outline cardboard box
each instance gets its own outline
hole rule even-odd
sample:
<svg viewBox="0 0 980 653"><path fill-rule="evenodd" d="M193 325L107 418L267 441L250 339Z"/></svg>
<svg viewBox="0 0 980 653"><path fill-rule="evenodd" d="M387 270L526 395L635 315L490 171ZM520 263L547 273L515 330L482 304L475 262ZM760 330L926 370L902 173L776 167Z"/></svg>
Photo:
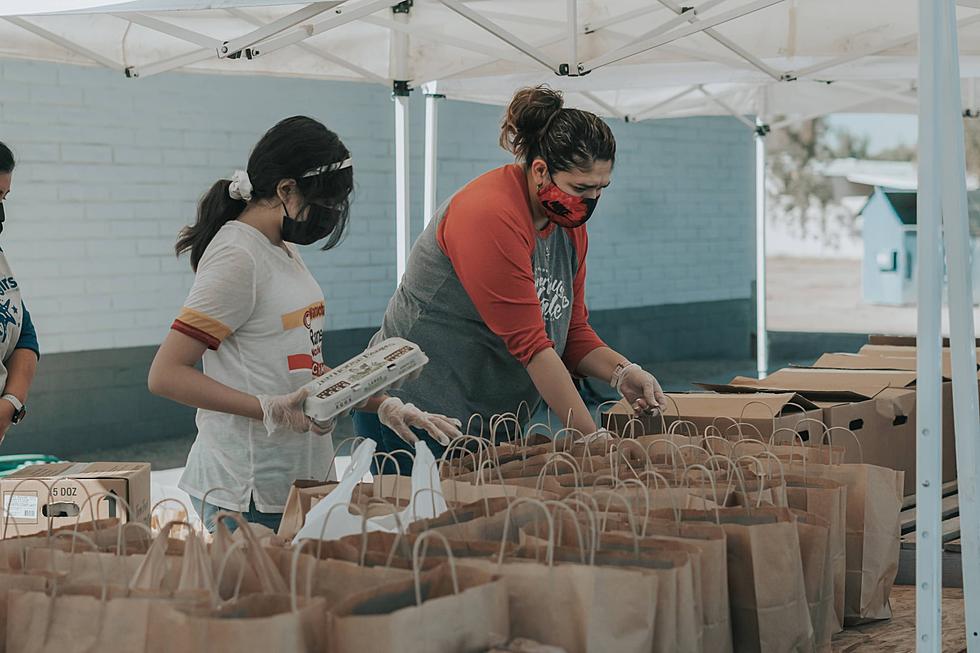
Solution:
<svg viewBox="0 0 980 653"><path fill-rule="evenodd" d="M828 353L821 356L814 364L814 368L869 370L881 370L916 371L917 360L914 356L908 357L902 357L869 352L864 354L834 353ZM952 373L950 356L946 351L942 363L942 374L945 380L951 379Z"/></svg>
<svg viewBox="0 0 980 653"><path fill-rule="evenodd" d="M888 335L874 334L869 336L868 342L872 345L884 345L910 347L914 347L918 344L916 336L894 336ZM950 347L950 340L948 337L943 339L943 347ZM976 338L976 346L980 349L980 338Z"/></svg>
<svg viewBox="0 0 980 653"><path fill-rule="evenodd" d="M913 347L881 345L864 345L858 355L882 358L882 364L893 366L904 364L914 371L916 361L917 349ZM952 377L951 356L951 351L948 347L941 350L943 375L948 380ZM980 368L980 349L977 349L977 367ZM980 372L977 377L980 378ZM901 361L894 360L901 359Z"/></svg>
<svg viewBox="0 0 980 653"><path fill-rule="evenodd" d="M860 441L861 454L854 440L842 432L832 440L834 444L845 446L845 462L858 462L863 452L863 462L905 471L905 494L913 494L915 489L916 401L914 371L888 370L789 368L778 371L763 380L740 377L725 385L700 385L720 392L773 391L796 392L808 398L823 410L823 420L829 428L843 427L853 431ZM943 482L956 479L954 433L952 427L951 384L943 383Z"/></svg>
<svg viewBox="0 0 980 653"><path fill-rule="evenodd" d="M754 426L764 438L769 438L775 429L790 428L799 432L804 440L817 439L821 430L818 424L810 422L800 426L799 422L805 418L822 419L822 410L809 400L795 393L766 393L750 392L743 394L696 393L668 393L668 409L663 416L667 427L679 420L694 422L702 434L712 423L724 432L733 427L733 420ZM608 422L612 430L621 433L635 413L624 399L614 406L606 415L604 422ZM660 433L663 429L660 417L638 416L645 433L637 431L636 435ZM745 429L745 437L757 437L753 429ZM737 436L737 431L733 429L732 437Z"/></svg>
<svg viewBox="0 0 980 653"><path fill-rule="evenodd" d="M43 532L50 528L56 528L103 519L118 518L123 521L141 522L149 526L150 512L150 464L101 462L81 463L66 462L30 466L0 479L0 494L9 524L0 530L7 538ZM130 515L123 504L112 496L98 497L106 492L126 502L132 511Z"/></svg>

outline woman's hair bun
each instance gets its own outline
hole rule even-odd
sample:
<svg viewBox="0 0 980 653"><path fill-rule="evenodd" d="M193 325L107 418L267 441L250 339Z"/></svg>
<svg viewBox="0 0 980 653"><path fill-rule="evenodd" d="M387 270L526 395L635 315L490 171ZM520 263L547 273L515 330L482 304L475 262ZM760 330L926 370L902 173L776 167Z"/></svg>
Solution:
<svg viewBox="0 0 980 653"><path fill-rule="evenodd" d="M556 115L562 110L564 102L562 93L545 85L522 88L516 92L507 110L503 120L499 144L522 160Z"/></svg>

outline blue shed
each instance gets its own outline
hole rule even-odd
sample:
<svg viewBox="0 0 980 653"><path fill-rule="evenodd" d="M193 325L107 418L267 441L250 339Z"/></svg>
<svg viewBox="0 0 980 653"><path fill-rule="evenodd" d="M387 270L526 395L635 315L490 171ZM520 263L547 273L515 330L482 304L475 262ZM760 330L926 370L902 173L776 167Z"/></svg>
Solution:
<svg viewBox="0 0 980 653"><path fill-rule="evenodd" d="M888 305L907 305L916 303L916 271L917 193L913 191L876 187L862 209L864 253L862 271L863 298L866 303ZM972 251L972 263L974 303L980 303L980 214L980 191L969 191L968 198Z"/></svg>

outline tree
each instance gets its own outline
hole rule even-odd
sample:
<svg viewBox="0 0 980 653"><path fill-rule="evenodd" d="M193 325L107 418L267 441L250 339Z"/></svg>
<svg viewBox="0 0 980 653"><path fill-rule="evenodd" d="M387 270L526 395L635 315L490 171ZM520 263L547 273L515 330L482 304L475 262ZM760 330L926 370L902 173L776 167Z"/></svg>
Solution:
<svg viewBox="0 0 980 653"><path fill-rule="evenodd" d="M766 138L767 164L767 191L774 217L789 222L801 238L814 233L826 242L830 232L827 228L831 220L843 222L843 226L852 231L856 229L856 217L835 200L832 180L823 174L824 166L836 159L914 160L915 147L902 145L872 154L868 137L854 133L843 127L831 127L824 118L817 118L772 133ZM978 168L980 168L980 124L972 134L975 140L972 150L975 154ZM971 151L968 138L968 152Z"/></svg>
<svg viewBox="0 0 980 653"><path fill-rule="evenodd" d="M767 166L767 192L771 206L776 210L772 213L792 223L801 236L806 234L814 216L825 212L827 203L833 199L831 182L818 170L820 162L827 162L833 158L828 136L830 129L823 117L770 133L766 140Z"/></svg>

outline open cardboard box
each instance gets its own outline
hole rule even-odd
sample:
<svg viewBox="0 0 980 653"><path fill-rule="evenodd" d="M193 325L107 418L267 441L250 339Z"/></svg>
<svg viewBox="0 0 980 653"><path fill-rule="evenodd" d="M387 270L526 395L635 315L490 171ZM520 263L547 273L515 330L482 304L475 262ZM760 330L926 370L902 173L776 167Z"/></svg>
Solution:
<svg viewBox="0 0 980 653"><path fill-rule="evenodd" d="M0 493L5 511L4 521L10 520L0 532L6 538L33 534L76 524L114 518L149 525L150 513L150 463L101 462L79 463L59 463L32 465L0 479Z"/></svg>
<svg viewBox="0 0 980 653"><path fill-rule="evenodd" d="M774 373L763 380L737 377L729 384L698 384L714 391L736 393L766 391L796 392L812 401L823 410L823 420L829 428L842 427L853 431L860 442L860 451L855 440L841 430L832 433L833 444L845 447L845 462L858 462L863 456L863 462L905 471L905 494L912 494L915 489L915 417L916 403L914 371L896 370L880 370L788 368ZM953 480L956 476L951 394L951 384L943 383L943 481Z"/></svg>
<svg viewBox="0 0 980 653"><path fill-rule="evenodd" d="M664 414L664 421L669 430L671 424L680 420L693 422L702 434L710 426L714 425L731 438L738 438L738 431L734 426L735 421L750 425L759 431L763 437L768 439L775 429L790 428L800 433L804 440L819 438L821 429L818 424L811 422L799 423L806 418L821 420L822 412L818 406L798 394L790 392L777 393L755 392L737 395L701 392L697 393L668 393L668 407ZM643 428L636 427L636 435L657 434L664 430L659 416L636 416L628 402L622 400L607 412L604 421L612 431L622 434L631 418L638 419ZM747 427L743 433L744 437L757 437L755 430Z"/></svg>

